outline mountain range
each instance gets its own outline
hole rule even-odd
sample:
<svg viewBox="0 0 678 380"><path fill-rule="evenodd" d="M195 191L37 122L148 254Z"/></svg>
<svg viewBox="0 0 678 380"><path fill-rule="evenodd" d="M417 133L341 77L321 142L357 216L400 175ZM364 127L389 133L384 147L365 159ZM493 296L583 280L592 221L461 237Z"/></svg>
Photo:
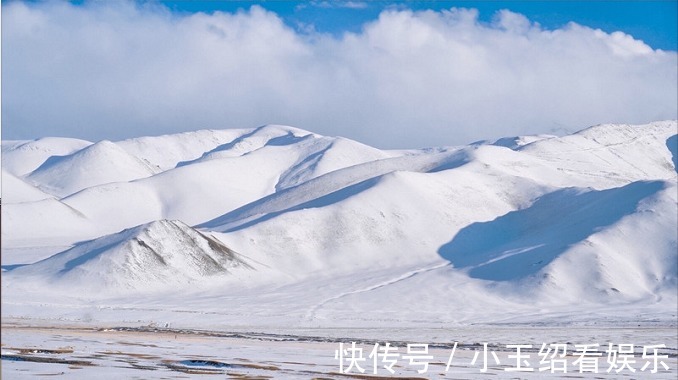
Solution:
<svg viewBox="0 0 678 380"><path fill-rule="evenodd" d="M574 316L585 308L599 318L620 315L620 310L640 310L658 318L676 320L678 280L678 211L677 160L678 126L675 120L638 125L598 125L567 136L517 136L460 146L404 150L381 150L345 138L323 136L292 127L273 125L241 130L208 130L111 142L51 137L28 141L2 141L2 204L3 302L13 305L4 315L41 312L21 306L49 297L60 305L115 303L122 306L136 297L194 310L220 313L219 302L237 317L258 310L253 320L353 324L380 320L443 323L502 318L536 320L561 311Z"/></svg>

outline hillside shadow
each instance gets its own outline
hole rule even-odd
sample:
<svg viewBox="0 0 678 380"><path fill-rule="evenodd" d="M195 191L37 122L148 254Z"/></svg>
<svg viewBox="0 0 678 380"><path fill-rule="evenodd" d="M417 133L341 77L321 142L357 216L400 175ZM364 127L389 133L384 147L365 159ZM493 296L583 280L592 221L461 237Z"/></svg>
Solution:
<svg viewBox="0 0 678 380"><path fill-rule="evenodd" d="M56 259L63 255L65 256L70 254L81 246L85 246L88 244L93 245L93 249L81 249L84 253L76 256L65 263L63 267L59 270L59 274L67 273L90 261L97 259L106 251L121 242L118 241L98 247L96 245L96 239L82 243L77 244L72 248L57 254L45 260L48 260L53 258Z"/></svg>
<svg viewBox="0 0 678 380"><path fill-rule="evenodd" d="M672 161L674 166L674 170L678 173L678 134L672 136L667 139L666 144L666 145L670 152L672 156Z"/></svg>
<svg viewBox="0 0 678 380"><path fill-rule="evenodd" d="M227 143L222 144L204 153L200 157L191 160L178 162L175 167L178 168L198 162L213 154L230 150L234 148L240 143L242 143L255 136L268 126L262 126L238 137ZM284 135L270 138L263 146L280 146L291 145L312 137L311 135L300 136L295 136L293 132L288 132Z"/></svg>
<svg viewBox="0 0 678 380"><path fill-rule="evenodd" d="M216 230L220 232L234 232L271 219L283 214L308 208L320 208L337 203L362 192L376 185L384 176L394 172L401 171L432 173L461 166L469 160L466 152L458 151L433 162L424 162L417 165L406 162L401 166L396 164L410 158L406 157L387 158L355 165L330 172L293 186L282 189L201 224L195 227ZM338 173L346 174L342 179L338 179Z"/></svg>
<svg viewBox="0 0 678 380"><path fill-rule="evenodd" d="M510 212L491 221L474 223L464 228L449 242L440 247L438 252L441 257L449 261L457 268L466 268L471 277L497 281L517 280L536 273L563 253L572 245L582 241L599 230L615 223L627 215L633 214L641 200L663 189L664 185L662 181L638 181L622 187L600 191L571 188L559 190L540 197L529 208Z"/></svg>
<svg viewBox="0 0 678 380"><path fill-rule="evenodd" d="M242 142L253 136L263 129L263 126L255 129L238 137L227 143L222 144L216 147L209 151L203 153L200 157L193 159L185 161L181 161L176 164L175 168L179 168L185 166L198 162L199 162L209 156L209 155L217 152L226 151L234 148L237 144Z"/></svg>
<svg viewBox="0 0 678 380"><path fill-rule="evenodd" d="M31 264L10 264L8 265L1 265L2 270L5 271L11 271L15 269L20 268Z"/></svg>
<svg viewBox="0 0 678 380"><path fill-rule="evenodd" d="M320 208L340 202L365 190L373 186L378 182L378 178L370 178L370 179L345 187L314 199L279 210L259 215L249 220L244 220L220 231L227 233L241 230L269 220L286 213L307 209L316 208ZM196 226L196 228L216 228L223 224L229 224L238 221L240 215L246 214L247 211L257 205L275 197L279 193L275 193L260 200L247 205L205 223ZM292 188L281 190L281 193L289 192Z"/></svg>

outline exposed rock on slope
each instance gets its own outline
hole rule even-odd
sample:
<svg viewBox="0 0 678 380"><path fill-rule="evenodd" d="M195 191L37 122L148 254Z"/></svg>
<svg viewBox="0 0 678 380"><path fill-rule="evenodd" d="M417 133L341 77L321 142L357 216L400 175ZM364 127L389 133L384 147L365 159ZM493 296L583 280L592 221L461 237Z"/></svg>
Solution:
<svg viewBox="0 0 678 380"><path fill-rule="evenodd" d="M124 289L129 288L140 289L171 284L186 284L225 274L238 269L253 269L241 256L216 239L200 232L178 221L160 220L125 230L121 232L79 244L72 248L35 264L17 269L16 273L30 275L39 273L55 283L77 283L85 285L90 289L98 289L103 287Z"/></svg>

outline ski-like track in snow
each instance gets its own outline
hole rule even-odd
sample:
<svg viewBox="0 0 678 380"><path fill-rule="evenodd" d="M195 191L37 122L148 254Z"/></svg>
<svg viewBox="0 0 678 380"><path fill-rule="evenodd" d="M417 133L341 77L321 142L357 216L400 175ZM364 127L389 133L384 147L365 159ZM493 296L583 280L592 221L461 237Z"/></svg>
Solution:
<svg viewBox="0 0 678 380"><path fill-rule="evenodd" d="M341 293L331 297L327 298L310 308L305 317L306 321L312 321L316 319L316 315L319 309L320 309L329 303L345 297L356 294L368 292L406 280L419 274L436 270L451 265L448 261L444 263L441 263L431 266L421 268L407 272L401 275L373 285L354 290Z"/></svg>

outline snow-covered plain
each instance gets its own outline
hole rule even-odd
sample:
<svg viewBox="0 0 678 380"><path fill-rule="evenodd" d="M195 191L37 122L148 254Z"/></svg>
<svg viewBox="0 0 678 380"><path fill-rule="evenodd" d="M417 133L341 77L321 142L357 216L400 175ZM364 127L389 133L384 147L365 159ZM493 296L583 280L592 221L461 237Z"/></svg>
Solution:
<svg viewBox="0 0 678 380"><path fill-rule="evenodd" d="M456 147L385 151L339 137L326 137L291 127L272 125L246 130L202 131L113 142L93 142L63 138L2 142L2 315L4 356L17 354L17 346L68 346L66 336L89 333L86 329L160 327L169 335L181 330L265 334L270 354L248 359L283 362L287 358L277 336L312 337L313 344L333 344L348 339L447 344L451 342L514 344L566 343L665 344L661 352L670 355L671 369L655 376L676 376L678 286L678 249L677 122L666 121L642 125L599 125L568 136L520 136ZM3 360L3 375L21 373L27 362ZM335 347L327 350L327 360L312 354L304 366L331 365ZM269 374L247 372L247 376L314 377L284 370ZM60 339L27 328L61 326ZM99 331L89 350L103 350L107 337ZM338 368L319 370L328 376ZM126 370L144 371L128 363ZM40 368L28 365L28 374Z"/></svg>

